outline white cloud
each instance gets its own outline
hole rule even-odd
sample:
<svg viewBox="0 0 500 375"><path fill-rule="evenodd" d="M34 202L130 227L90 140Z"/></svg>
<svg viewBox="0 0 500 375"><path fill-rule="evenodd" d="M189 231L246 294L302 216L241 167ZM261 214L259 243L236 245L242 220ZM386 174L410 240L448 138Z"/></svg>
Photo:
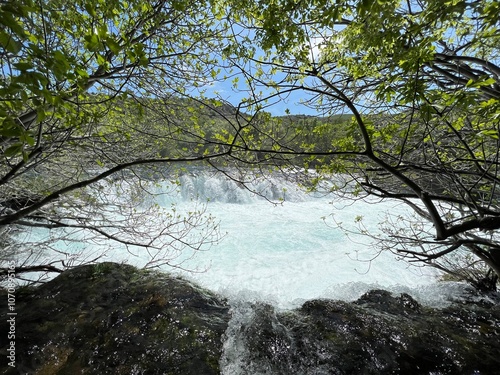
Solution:
<svg viewBox="0 0 500 375"><path fill-rule="evenodd" d="M321 51L323 47L325 44L325 38L323 37L313 37L309 39L309 59L312 63L316 63L320 59Z"/></svg>

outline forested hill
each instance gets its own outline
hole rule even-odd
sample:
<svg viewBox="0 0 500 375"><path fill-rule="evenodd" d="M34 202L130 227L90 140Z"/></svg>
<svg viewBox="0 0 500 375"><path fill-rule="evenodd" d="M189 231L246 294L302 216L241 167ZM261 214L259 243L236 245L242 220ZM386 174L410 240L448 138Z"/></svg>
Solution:
<svg viewBox="0 0 500 375"><path fill-rule="evenodd" d="M291 159L283 155L292 152L302 160L301 153L322 152L330 152L335 145L335 140L342 139L349 133L353 133L352 115L344 114L326 116L297 115L275 116L263 111L253 115L237 108L228 103L212 99L198 100L175 97L167 99L137 98L121 100L112 107L108 107L103 102L103 110L106 114L95 127L92 137L96 137L107 146L114 145L118 148L123 144L123 157L137 156L130 152L131 147L142 151L147 150L157 157L180 158L189 156L223 152L231 145L238 151L245 154L242 160L249 162L269 151L268 157L276 161L276 155L280 155L282 161ZM100 163L106 162L100 159Z"/></svg>

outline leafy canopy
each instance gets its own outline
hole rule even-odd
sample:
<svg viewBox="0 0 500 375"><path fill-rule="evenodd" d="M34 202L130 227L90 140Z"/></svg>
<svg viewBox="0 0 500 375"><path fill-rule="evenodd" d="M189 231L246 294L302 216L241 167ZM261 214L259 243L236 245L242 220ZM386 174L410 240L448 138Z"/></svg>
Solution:
<svg viewBox="0 0 500 375"><path fill-rule="evenodd" d="M261 68L252 84L254 93L261 88L277 90L275 96L298 90L308 95L304 103L325 115L349 112L353 115L352 130L325 147L325 143L305 144L297 153L315 154L323 161L331 160L331 171L346 173L357 186L360 193L399 200L409 205L416 214L415 221L398 226L394 219L386 228L390 241L381 242L386 247L413 260L422 261L441 267L440 258L458 251L469 251L500 274L500 241L496 232L500 227L500 213L498 168L500 111L499 5L497 1L469 1L461 0L439 1L374 1L275 0L255 2L242 2L233 22L251 27L266 53L264 57L248 54L240 56L247 61L252 61ZM273 97L265 94L255 100L261 102ZM431 226L420 224L429 221Z"/></svg>

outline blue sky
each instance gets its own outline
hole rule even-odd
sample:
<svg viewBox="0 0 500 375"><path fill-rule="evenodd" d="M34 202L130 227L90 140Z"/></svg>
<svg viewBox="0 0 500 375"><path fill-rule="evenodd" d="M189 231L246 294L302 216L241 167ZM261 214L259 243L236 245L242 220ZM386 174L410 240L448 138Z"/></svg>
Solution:
<svg viewBox="0 0 500 375"><path fill-rule="evenodd" d="M229 77L225 78L222 71L213 82L207 81L207 84L198 88L198 90L203 91L205 96L218 98L237 107L244 99L249 97L243 74L225 74ZM308 107L302 103L305 99L310 98L310 94L305 91L297 90L293 92L274 97L268 101L265 111L270 113L275 116L282 116L288 114L300 114L315 115L319 114L315 110ZM266 90L262 88L258 90L262 90L264 95L269 95L276 92L270 90ZM236 87L233 81L237 75L239 79Z"/></svg>
<svg viewBox="0 0 500 375"><path fill-rule="evenodd" d="M271 61L269 55L266 59L264 52L255 46L249 46L252 50L253 55L248 60L236 58L236 63L239 67L233 66L231 61L225 60L219 56L212 56L220 62L221 71L216 76L214 80L208 78L206 84L199 89L205 90L204 94L209 97L217 97L236 106L243 100L249 96L244 74L237 70L244 70L250 75L255 74L259 69L253 61L261 59ZM302 90L297 90L282 96L275 96L269 101L269 105L264 110L275 116L282 116L288 114L297 114L318 115L317 111L313 110L302 103L305 99L311 98L311 94ZM241 44L243 45L254 37L254 31L250 30L240 30L237 26L233 26L236 39L243 38ZM320 54L320 48L319 43L324 39L316 38L311 38L311 51L310 58L313 62ZM267 70L265 79L272 79L278 82L285 78L285 73L278 74L273 76ZM262 97L276 92L261 86L256 89L263 91ZM235 87L234 79L238 77L238 82ZM263 65L261 68L266 69Z"/></svg>
<svg viewBox="0 0 500 375"><path fill-rule="evenodd" d="M315 115L318 113L300 102L309 95L305 92L301 91L295 91L295 92L287 94L286 97L274 97L269 106L265 108L265 111L270 113L275 116L282 116L287 114L287 112L291 114L300 114ZM216 96L236 106L248 95L242 90L238 91L234 89L230 78L226 81L221 81L209 87L205 87L207 90L206 95L210 97Z"/></svg>

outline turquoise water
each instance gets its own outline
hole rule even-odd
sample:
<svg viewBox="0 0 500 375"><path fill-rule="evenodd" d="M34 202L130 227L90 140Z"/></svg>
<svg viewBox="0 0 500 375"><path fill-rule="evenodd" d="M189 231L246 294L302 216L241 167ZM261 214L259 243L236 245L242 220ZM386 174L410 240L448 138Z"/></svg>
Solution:
<svg viewBox="0 0 500 375"><path fill-rule="evenodd" d="M198 174L183 176L181 192L182 202L178 207L188 209L194 201L207 201L207 211L219 219L221 232L224 236L220 243L206 251L201 252L181 266L202 271L198 273L176 271L213 290L232 298L250 300L265 300L283 307L292 307L307 299L325 297L349 300L357 298L366 291L377 287L418 293L435 284L437 274L434 270L411 267L405 262L399 261L390 253L379 254L366 236L347 234L335 224L341 221L343 226L355 230L355 218L362 215L368 230L378 231L378 223L389 209L393 213L406 214L407 209L392 202L371 204L366 202L347 202L331 195L315 196L304 192L293 182L272 178L256 180L251 187L280 203L274 204L230 181L219 176ZM168 199L163 204L171 203Z"/></svg>
<svg viewBox="0 0 500 375"><path fill-rule="evenodd" d="M436 273L433 269L412 267L389 253L379 254L368 238L360 235L348 235L336 225L341 221L344 228L355 230L355 218L362 216L369 231L377 232L379 223L387 212L403 215L407 214L406 208L393 202L375 203L360 201L353 203L331 195L306 194L293 179L285 180L279 177L257 178L249 184L250 190L220 174L197 170L181 175L179 186L168 182L151 185L148 189L156 194L152 200L168 212L174 203L177 214L185 215L200 208L205 210L205 215L212 215L219 223L220 241L212 246L202 246L199 251L181 250L177 243L166 243L162 251L174 267L164 266L160 269L183 275L214 291L221 293L231 299L264 300L285 308L296 306L306 299L322 297L349 300L354 300L369 289L378 288L408 292L425 300L429 294L429 288L436 288ZM83 230L68 234L65 239L52 243L50 239L55 238L61 233L38 229L30 235L22 235L19 241L39 243L46 241L52 249L62 253L49 252L46 262L50 261L50 256L66 257L66 265L81 260L91 260L104 253L100 261L127 262L141 267L149 263L149 255L144 249L122 246L108 240L97 238ZM100 189L113 199L129 200L125 189L118 195L115 188L105 187ZM155 223L155 215L151 214L136 228L138 236L148 231L148 225ZM195 239L198 234L194 230L187 239Z"/></svg>

